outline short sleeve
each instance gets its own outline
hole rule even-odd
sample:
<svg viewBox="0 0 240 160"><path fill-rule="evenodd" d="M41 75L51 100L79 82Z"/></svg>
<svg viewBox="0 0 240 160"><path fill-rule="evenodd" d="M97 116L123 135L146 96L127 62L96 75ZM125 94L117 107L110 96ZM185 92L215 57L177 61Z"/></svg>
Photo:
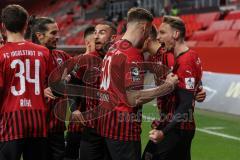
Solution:
<svg viewBox="0 0 240 160"><path fill-rule="evenodd" d="M144 68L144 64L142 59L136 56L137 57L128 57L126 61L125 62L125 69L124 73L125 81L125 87L126 89L137 90L141 89L143 87L144 77L144 72L145 74ZM137 52L136 54L138 54Z"/></svg>
<svg viewBox="0 0 240 160"><path fill-rule="evenodd" d="M197 79L198 79L196 74L195 71L195 66L190 63L189 64L183 63L185 64L180 64L178 70L177 69L177 73L179 80L178 87L184 89L191 91L194 91L197 83Z"/></svg>
<svg viewBox="0 0 240 160"><path fill-rule="evenodd" d="M142 67L140 63L130 62L127 64L125 65L127 65L125 75L125 88L128 89L139 89L140 86L141 88L143 84L144 70L142 70Z"/></svg>

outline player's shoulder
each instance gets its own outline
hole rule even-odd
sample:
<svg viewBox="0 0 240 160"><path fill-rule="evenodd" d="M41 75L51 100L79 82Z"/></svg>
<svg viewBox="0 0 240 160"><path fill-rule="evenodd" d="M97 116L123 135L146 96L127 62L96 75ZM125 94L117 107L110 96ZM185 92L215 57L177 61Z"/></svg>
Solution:
<svg viewBox="0 0 240 160"><path fill-rule="evenodd" d="M70 57L68 58L72 57L66 52L62 50L58 49L53 49L52 52L53 54L60 55L64 57Z"/></svg>
<svg viewBox="0 0 240 160"><path fill-rule="evenodd" d="M83 54L83 56L88 57L101 57L100 53L96 51L94 51L87 53Z"/></svg>
<svg viewBox="0 0 240 160"><path fill-rule="evenodd" d="M62 54L68 54L64 51L59 49L53 49L52 51L53 53Z"/></svg>
<svg viewBox="0 0 240 160"><path fill-rule="evenodd" d="M199 59L199 57L196 51L195 51L191 49L186 50L188 51L181 53L183 54L180 54L178 58L180 62L184 63L188 63L193 62Z"/></svg>
<svg viewBox="0 0 240 160"><path fill-rule="evenodd" d="M143 57L139 49L138 49L132 45L132 43L127 40L123 39L120 39L122 40L117 41L117 48L120 52L121 53L125 55L129 60L143 60Z"/></svg>
<svg viewBox="0 0 240 160"><path fill-rule="evenodd" d="M0 48L0 53L9 52L11 52L15 50L31 50L35 51L44 55L49 55L49 51L46 47L33 43L29 41L26 41L22 42L7 42L4 46Z"/></svg>
<svg viewBox="0 0 240 160"><path fill-rule="evenodd" d="M41 50L47 52L49 52L49 50L45 47L41 45L33 43L29 41L26 41L25 43L27 47L32 48L34 48L36 50Z"/></svg>

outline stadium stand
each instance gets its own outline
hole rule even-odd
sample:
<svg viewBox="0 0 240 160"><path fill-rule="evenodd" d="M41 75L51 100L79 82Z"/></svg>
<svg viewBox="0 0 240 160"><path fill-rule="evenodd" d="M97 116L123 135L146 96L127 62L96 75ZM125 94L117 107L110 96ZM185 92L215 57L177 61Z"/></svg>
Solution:
<svg viewBox="0 0 240 160"><path fill-rule="evenodd" d="M222 20L218 21L215 21L211 24L207 30L209 31L213 31L226 30L230 30L234 22L234 20Z"/></svg>
<svg viewBox="0 0 240 160"><path fill-rule="evenodd" d="M233 42L239 40L237 39L239 32L239 30L224 30L222 31L218 31L215 35L213 39L213 41L220 42Z"/></svg>
<svg viewBox="0 0 240 160"><path fill-rule="evenodd" d="M202 41L211 41L213 38L215 34L215 31L197 31L193 33L192 37L188 38L191 40Z"/></svg>
<svg viewBox="0 0 240 160"><path fill-rule="evenodd" d="M240 11L236 10L238 11L230 11L226 17L223 19L228 20L233 20L240 19Z"/></svg>
<svg viewBox="0 0 240 160"><path fill-rule="evenodd" d="M204 28L207 28L210 24L219 19L220 15L220 12L214 12L210 13L206 13L198 14L196 17L196 22L201 23Z"/></svg>
<svg viewBox="0 0 240 160"><path fill-rule="evenodd" d="M240 30L240 18L237 20L236 20L234 24L233 24L231 29L234 30Z"/></svg>
<svg viewBox="0 0 240 160"><path fill-rule="evenodd" d="M82 36L85 28L90 25L93 25L102 20L113 20L118 26L117 32L121 35L125 28L126 21L122 16L126 13L123 11L127 10L130 2L123 0L112 1L108 4L106 0L95 0L97 1L89 0L78 1L74 0L43 0L29 5L30 13L42 16L49 16L55 18L58 23L61 30L59 43L63 45L83 45L84 43ZM213 10L209 10L209 12L205 12L205 8L211 7L215 7L222 4L218 4L217 1L211 1L205 0L202 2L186 1L188 0L179 2L178 1L173 5L180 8L183 14L185 9L190 9L196 7L204 11L204 13L194 12L186 14L180 16L186 24L186 37L189 42L190 46L213 46L223 45L225 46L233 44L235 47L239 41L238 37L240 28L240 11L238 10L225 11ZM156 16L153 22L157 28L161 23L161 16L164 12L167 13L172 6L168 4L166 7L163 1L149 0L142 0L131 3L131 6L140 6L151 10ZM100 11L104 11L105 17L99 15Z"/></svg>

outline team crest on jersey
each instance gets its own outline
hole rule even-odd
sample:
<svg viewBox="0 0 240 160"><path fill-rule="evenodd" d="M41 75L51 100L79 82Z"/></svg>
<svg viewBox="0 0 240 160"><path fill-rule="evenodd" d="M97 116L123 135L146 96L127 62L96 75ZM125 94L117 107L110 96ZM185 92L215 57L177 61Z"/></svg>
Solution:
<svg viewBox="0 0 240 160"><path fill-rule="evenodd" d="M131 71L132 81L139 81L140 79L140 69L138 67L135 67L131 68Z"/></svg>
<svg viewBox="0 0 240 160"><path fill-rule="evenodd" d="M57 58L57 62L60 66L63 62L62 58Z"/></svg>
<svg viewBox="0 0 240 160"><path fill-rule="evenodd" d="M187 77L189 78L185 78L185 81L186 89L194 89L195 87L194 88L195 84L195 78L191 77Z"/></svg>

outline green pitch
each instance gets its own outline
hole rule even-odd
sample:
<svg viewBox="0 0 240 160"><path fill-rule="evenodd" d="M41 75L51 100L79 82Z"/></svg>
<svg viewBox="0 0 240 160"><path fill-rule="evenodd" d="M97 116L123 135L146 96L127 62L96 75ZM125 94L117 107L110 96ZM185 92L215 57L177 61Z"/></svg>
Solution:
<svg viewBox="0 0 240 160"><path fill-rule="evenodd" d="M196 132L195 137L193 141L192 148L192 160L240 160L240 116L235 116L227 114L218 113L207 111L196 109L195 112L195 118L198 130ZM148 141L148 134L150 127L151 122L144 117L142 127L142 149L144 149L146 144ZM157 111L155 106L148 104L144 106L143 115L150 117L157 117Z"/></svg>

